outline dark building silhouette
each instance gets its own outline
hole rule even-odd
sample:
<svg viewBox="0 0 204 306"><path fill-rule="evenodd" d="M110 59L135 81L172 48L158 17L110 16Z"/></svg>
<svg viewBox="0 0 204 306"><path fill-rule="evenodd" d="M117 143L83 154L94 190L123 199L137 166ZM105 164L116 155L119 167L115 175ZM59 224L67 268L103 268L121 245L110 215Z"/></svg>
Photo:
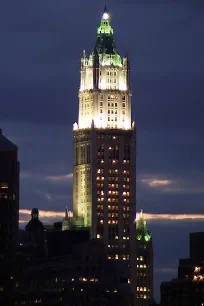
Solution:
<svg viewBox="0 0 204 306"><path fill-rule="evenodd" d="M16 251L15 252L18 235L19 207L19 171L18 150L17 146L10 141L2 134L2 130L0 128L0 305L4 305L6 300L7 305L12 305L12 293L14 280L13 275L13 268L15 263Z"/></svg>
<svg viewBox="0 0 204 306"><path fill-rule="evenodd" d="M82 229L74 230L67 230L63 231L55 230L46 232L46 239L47 255L50 257L61 256L66 255L70 253L73 247L73 245L76 245L85 241L88 241L90 238L90 233L89 229L85 228L80 228Z"/></svg>
<svg viewBox="0 0 204 306"><path fill-rule="evenodd" d="M10 141L2 134L2 130L0 128L0 261L15 261L15 251L18 234L19 208L19 169L18 154L18 150L17 146Z"/></svg>
<svg viewBox="0 0 204 306"><path fill-rule="evenodd" d="M136 219L136 283L137 285L136 290L137 294L136 297L136 306L148 306L152 305L153 301L153 253L152 238L151 236L145 220L144 221L144 216L142 211L138 215Z"/></svg>
<svg viewBox="0 0 204 306"><path fill-rule="evenodd" d="M203 261L204 259L204 232L196 232L194 233L190 233L190 258L195 261Z"/></svg>
<svg viewBox="0 0 204 306"><path fill-rule="evenodd" d="M39 256L39 250L37 244L34 239L34 236L30 233L24 230L20 229L19 232L18 247L17 245L16 252L16 258L18 262L22 261L26 261L37 256Z"/></svg>
<svg viewBox="0 0 204 306"><path fill-rule="evenodd" d="M67 241L70 245L70 252L64 256L46 257L29 261L29 265L20 265L16 279L16 288L15 305L27 305L34 304L51 306L52 305L76 306L80 305L109 306L115 305L126 306L132 305L131 300L130 287L126 285L121 285L118 274L117 268L114 263L107 260L107 256L104 244L98 240L89 240L72 244L72 242Z"/></svg>
<svg viewBox="0 0 204 306"><path fill-rule="evenodd" d="M33 208L31 212L31 219L28 223L25 228L25 231L29 233L33 238L34 242L36 243L37 251L37 255L39 256L43 256L45 252L45 230L44 226L40 220L39 219L39 212L37 208Z"/></svg>
<svg viewBox="0 0 204 306"><path fill-rule="evenodd" d="M204 232L200 232L196 233L190 233L190 254L189 258L185 259L180 259L178 269L178 276L170 281L161 283L160 292L161 290L161 305L166 306L200 306L204 305L204 249L203 245L204 237Z"/></svg>

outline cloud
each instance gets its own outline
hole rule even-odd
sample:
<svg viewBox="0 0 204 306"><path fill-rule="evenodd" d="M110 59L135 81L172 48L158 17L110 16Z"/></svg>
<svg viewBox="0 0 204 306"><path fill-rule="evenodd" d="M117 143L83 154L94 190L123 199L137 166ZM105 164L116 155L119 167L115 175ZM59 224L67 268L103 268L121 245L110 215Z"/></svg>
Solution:
<svg viewBox="0 0 204 306"><path fill-rule="evenodd" d="M192 178L188 178L178 177L175 179L163 179L156 177L156 176L152 178L152 175L151 178L140 178L139 181L140 182L147 187L151 188L153 190L157 190L155 191L163 193L180 194L203 194L204 192L204 184L202 184L200 178L194 178L192 181Z"/></svg>
<svg viewBox="0 0 204 306"><path fill-rule="evenodd" d="M153 221L157 220L158 221L162 221L166 220L174 222L174 221L183 220L203 220L204 218L204 214L158 214L144 213L144 219L149 221ZM46 218L46 222L48 222L50 217L51 220L55 219L58 220L64 217L64 211L44 210L39 210L40 219L41 218ZM23 222L23 216L27 216L31 214L31 210L25 209L20 209L19 214L20 212L20 222ZM50 200L50 195L46 193L46 197L47 195L49 202ZM70 215L74 215L73 214L70 210Z"/></svg>
<svg viewBox="0 0 204 306"><path fill-rule="evenodd" d="M55 176L48 176L44 178L46 179L53 182L64 182L64 181L66 182L71 179L72 179L73 175L72 173L68 173L70 174Z"/></svg>
<svg viewBox="0 0 204 306"><path fill-rule="evenodd" d="M73 175L74 174L70 173L63 175L48 175L48 176L40 174L23 171L21 171L20 174L20 178L23 179L27 179L29 178L33 180L45 180L50 181L54 183L56 182L62 183L72 179Z"/></svg>
<svg viewBox="0 0 204 306"><path fill-rule="evenodd" d="M39 210L39 217L41 221L45 224L52 224L55 222L60 221L64 218L65 214L65 212L64 211L44 210ZM19 219L20 227L21 227L27 223L31 218L31 210L27 209L20 209L19 213L20 215L20 221ZM73 216L73 214L70 210L68 215Z"/></svg>
<svg viewBox="0 0 204 306"><path fill-rule="evenodd" d="M43 194L46 200L47 199L48 201L52 201L53 199L52 195L49 193L43 193Z"/></svg>
<svg viewBox="0 0 204 306"><path fill-rule="evenodd" d="M154 179L143 179L140 181L152 187L156 187L165 186L169 185L173 183L174 182L170 180Z"/></svg>
<svg viewBox="0 0 204 306"><path fill-rule="evenodd" d="M39 210L39 216L43 218L46 217L46 218L53 217L64 217L64 212L57 211L43 210ZM31 210L27 209L20 209L19 212L22 215L31 215Z"/></svg>
<svg viewBox="0 0 204 306"><path fill-rule="evenodd" d="M183 220L203 220L204 218L204 214L158 214L144 213L144 216L145 220L159 220L157 221L166 220L172 221Z"/></svg>

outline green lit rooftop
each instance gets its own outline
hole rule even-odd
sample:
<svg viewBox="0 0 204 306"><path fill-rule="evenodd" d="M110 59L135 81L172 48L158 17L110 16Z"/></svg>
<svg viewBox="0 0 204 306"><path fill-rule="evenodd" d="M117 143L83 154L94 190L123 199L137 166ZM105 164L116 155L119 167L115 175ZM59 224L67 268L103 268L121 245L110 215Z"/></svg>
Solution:
<svg viewBox="0 0 204 306"><path fill-rule="evenodd" d="M147 242L151 241L151 236L148 229L146 222L144 219L143 211L141 209L141 211L137 216L135 222L136 220L136 239L139 241L143 241Z"/></svg>

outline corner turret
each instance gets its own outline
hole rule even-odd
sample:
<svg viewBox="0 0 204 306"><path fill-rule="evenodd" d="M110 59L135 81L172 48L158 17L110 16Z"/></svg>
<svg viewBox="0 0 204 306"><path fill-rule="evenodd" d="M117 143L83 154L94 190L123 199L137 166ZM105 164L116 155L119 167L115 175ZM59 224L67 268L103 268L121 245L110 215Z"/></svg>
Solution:
<svg viewBox="0 0 204 306"><path fill-rule="evenodd" d="M71 226L71 219L70 214L66 205L65 213L65 217L63 218L62 225L62 231L70 230Z"/></svg>
<svg viewBox="0 0 204 306"><path fill-rule="evenodd" d="M141 209L141 212L137 215L136 220L136 239L140 241L142 240L147 242L151 240L151 236L148 229L146 222L144 219L143 211Z"/></svg>
<svg viewBox="0 0 204 306"><path fill-rule="evenodd" d="M153 300L153 253L152 238L149 231L145 220L144 219L144 215L142 209L141 212L137 215L136 220L136 280L137 288L136 286L137 299L138 305L144 306L148 306L152 304Z"/></svg>

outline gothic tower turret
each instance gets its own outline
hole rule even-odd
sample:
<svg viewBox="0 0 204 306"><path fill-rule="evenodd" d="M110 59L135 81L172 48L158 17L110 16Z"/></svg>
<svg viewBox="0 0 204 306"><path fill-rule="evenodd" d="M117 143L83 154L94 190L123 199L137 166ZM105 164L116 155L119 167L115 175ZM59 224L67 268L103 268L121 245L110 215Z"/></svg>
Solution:
<svg viewBox="0 0 204 306"><path fill-rule="evenodd" d="M70 214L66 205L65 214L65 215L62 222L62 231L69 230L71 229L71 219Z"/></svg>
<svg viewBox="0 0 204 306"><path fill-rule="evenodd" d="M153 299L153 253L152 238L151 236L145 220L144 219L143 210L137 215L136 222L136 275L137 275L136 279L136 283L137 287L136 290L137 294L136 299L136 306L147 306L152 305Z"/></svg>

